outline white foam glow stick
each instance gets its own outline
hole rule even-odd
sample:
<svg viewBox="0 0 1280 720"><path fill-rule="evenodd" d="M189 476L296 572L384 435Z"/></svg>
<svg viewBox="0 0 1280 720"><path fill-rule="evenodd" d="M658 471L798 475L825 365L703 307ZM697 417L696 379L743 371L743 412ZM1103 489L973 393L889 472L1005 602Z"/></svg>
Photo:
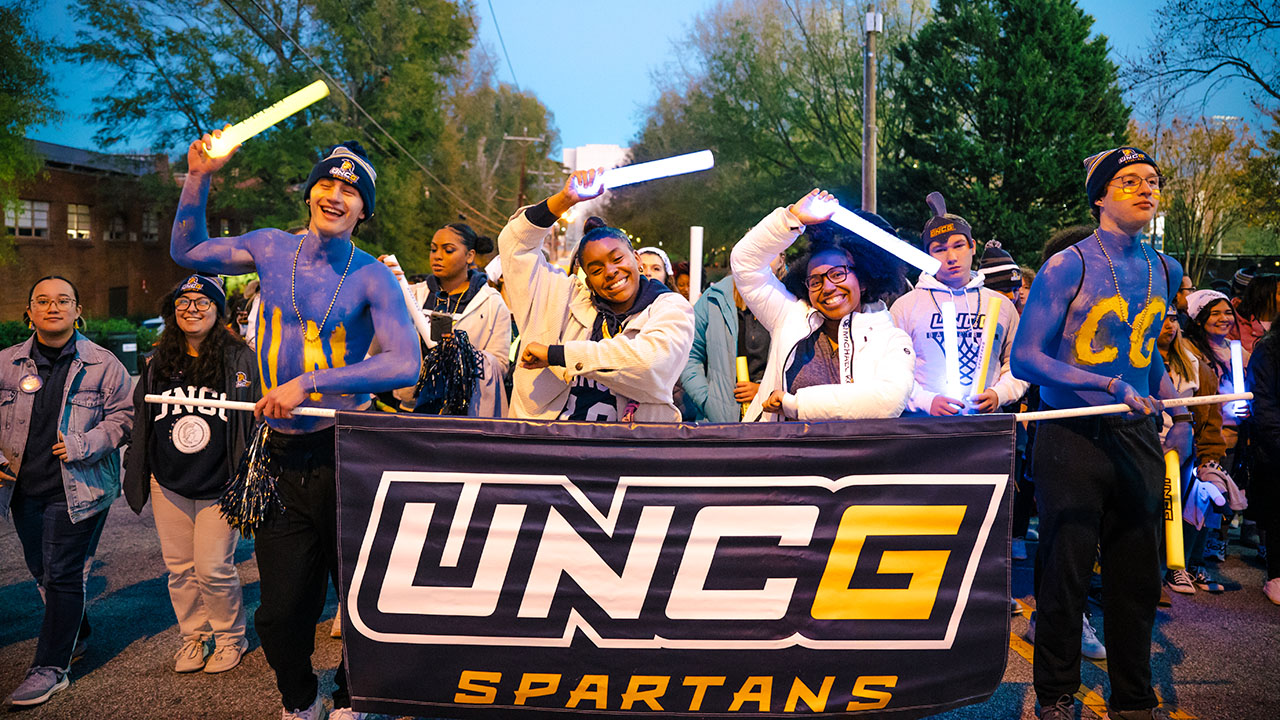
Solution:
<svg viewBox="0 0 1280 720"><path fill-rule="evenodd" d="M959 400L963 398L962 391L958 344L957 315L955 304L951 302L944 302L940 307L942 316L943 330L943 347L945 359L946 385L946 392L948 397Z"/></svg>
<svg viewBox="0 0 1280 720"><path fill-rule="evenodd" d="M212 158L222 157L228 154L233 148L279 122L329 95L329 88L323 80L318 80L313 83L266 108L224 131L220 137L215 137L206 149L206 154Z"/></svg>
<svg viewBox="0 0 1280 720"><path fill-rule="evenodd" d="M941 265L940 261L908 243L878 227L849 210L844 208L834 201L828 201L824 203L814 203L814 212L819 214L834 208L831 220L896 256L903 261L914 266L931 275L936 274Z"/></svg>
<svg viewBox="0 0 1280 720"><path fill-rule="evenodd" d="M428 349L433 347L437 344L432 340L429 322L419 306L406 278L405 274L394 254L385 256L383 262L395 275L409 311L410 316L419 335Z"/></svg>
<svg viewBox="0 0 1280 720"><path fill-rule="evenodd" d="M702 281L703 263L703 246L704 228L700 226L690 226L690 248L689 257L690 261L689 298L689 303L695 303L699 298Z"/></svg>
<svg viewBox="0 0 1280 720"><path fill-rule="evenodd" d="M1232 379L1233 393L1238 394L1245 392L1245 371L1242 346L1240 340L1231 340L1230 345L1230 351L1232 370ZM1246 403L1242 401L1232 403L1232 413L1238 416L1246 408Z"/></svg>
<svg viewBox="0 0 1280 720"><path fill-rule="evenodd" d="M653 161L610 169L598 174L590 186L578 190L587 196L601 191L643 182L710 169L714 166L714 157L709 149Z"/></svg>

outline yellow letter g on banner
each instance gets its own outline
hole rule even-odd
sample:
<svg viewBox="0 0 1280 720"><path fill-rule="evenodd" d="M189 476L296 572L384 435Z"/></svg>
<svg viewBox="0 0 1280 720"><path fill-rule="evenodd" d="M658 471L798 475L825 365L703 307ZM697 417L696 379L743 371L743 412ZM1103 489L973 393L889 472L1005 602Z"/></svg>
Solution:
<svg viewBox="0 0 1280 720"><path fill-rule="evenodd" d="M869 536L956 535L965 514L966 506L902 505L850 506L842 516L825 570L816 593L811 613L816 620L873 620L928 619L934 606L950 550L906 550L884 551L877 571L886 574L909 574L911 578L906 588L850 588L860 552Z"/></svg>

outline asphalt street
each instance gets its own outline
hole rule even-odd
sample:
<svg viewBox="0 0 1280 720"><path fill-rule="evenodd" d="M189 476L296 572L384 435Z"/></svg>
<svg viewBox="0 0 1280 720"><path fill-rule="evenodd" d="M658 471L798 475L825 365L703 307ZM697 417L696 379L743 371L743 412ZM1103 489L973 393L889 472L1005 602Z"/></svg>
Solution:
<svg viewBox="0 0 1280 720"><path fill-rule="evenodd" d="M72 666L72 685L42 706L9 714L21 718L130 718L168 720L179 718L279 718L279 698L252 625L252 611L259 605L258 572L250 541L241 541L236 557L249 612L251 649L237 669L218 675L173 673L171 659L181 642L166 588L166 577L150 509L136 517L120 499L112 506L89 581L89 615L94 629L86 656ZM1253 550L1233 544L1227 561L1215 567L1229 589L1220 595L1172 596L1173 607L1161 609L1153 643L1154 677L1158 693L1180 719L1272 720L1280 716L1280 607L1271 604L1259 591L1265 576ZM9 522L0 525L0 694L6 695L21 681L33 657L43 608L36 587L23 563L19 543ZM948 719L1035 718L1029 645L1022 638L1028 620L1020 616L1011 621L1010 649L1003 681L989 701L935 716ZM1082 673L1080 718L1095 718L1108 691L1104 667L1087 662ZM328 620L318 625L314 665L326 669L322 689L329 693L341 643L329 637ZM1019 561L1014 566L1014 593L1031 605L1031 562ZM336 600L331 593L326 609L327 619L336 611ZM1093 605L1094 623L1101 633L1101 610Z"/></svg>

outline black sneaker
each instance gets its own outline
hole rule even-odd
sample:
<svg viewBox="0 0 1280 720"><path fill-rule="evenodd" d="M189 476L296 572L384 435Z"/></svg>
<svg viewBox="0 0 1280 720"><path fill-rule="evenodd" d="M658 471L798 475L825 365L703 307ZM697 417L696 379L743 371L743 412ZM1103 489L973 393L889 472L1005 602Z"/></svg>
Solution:
<svg viewBox="0 0 1280 720"><path fill-rule="evenodd" d="M1037 717L1041 720L1074 720L1075 716L1075 701L1073 696L1069 695L1062 695L1054 705L1047 707L1041 706Z"/></svg>

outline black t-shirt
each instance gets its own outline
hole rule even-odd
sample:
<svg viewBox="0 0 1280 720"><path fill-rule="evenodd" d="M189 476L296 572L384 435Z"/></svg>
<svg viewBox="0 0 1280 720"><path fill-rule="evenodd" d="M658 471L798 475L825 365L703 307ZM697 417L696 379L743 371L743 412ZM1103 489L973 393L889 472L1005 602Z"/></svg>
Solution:
<svg viewBox="0 0 1280 720"><path fill-rule="evenodd" d="M52 448L58 441L58 431L61 418L60 411L70 366L76 354L74 335L64 346L56 348L44 345L37 340L33 342L31 357L36 363L40 386L34 393L28 436L15 488L16 493L35 498L54 499L65 496L60 459L53 455Z"/></svg>
<svg viewBox="0 0 1280 720"><path fill-rule="evenodd" d="M738 342L737 355L747 357L748 374L751 382L759 383L763 377L767 364L771 338L768 331L749 309L744 308L738 310Z"/></svg>
<svg viewBox="0 0 1280 720"><path fill-rule="evenodd" d="M227 458L227 410L183 405L151 404L147 407L153 414L152 440L150 450L151 469L160 485L188 499L205 500L217 498L222 492L231 471ZM187 381L192 358L185 357L178 367L177 377L154 377L152 391L163 396L177 398L202 398L227 400L225 382L216 383L219 387L198 386Z"/></svg>
<svg viewBox="0 0 1280 720"><path fill-rule="evenodd" d="M616 396L604 386L583 376L577 376L571 384L569 397L566 406L559 417L560 420L567 420L597 422L613 422L618 420Z"/></svg>

